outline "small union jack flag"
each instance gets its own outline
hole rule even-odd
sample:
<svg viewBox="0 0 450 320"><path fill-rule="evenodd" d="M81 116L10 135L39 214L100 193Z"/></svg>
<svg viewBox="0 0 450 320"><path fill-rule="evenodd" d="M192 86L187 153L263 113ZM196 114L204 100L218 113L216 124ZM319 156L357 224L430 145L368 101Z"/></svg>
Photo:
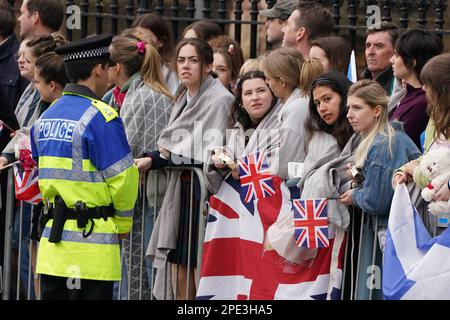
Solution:
<svg viewBox="0 0 450 320"><path fill-rule="evenodd" d="M238 159L239 164L240 178L242 189L245 193L244 201L247 203L254 200L273 196L275 192L271 173L268 169L268 165L265 152L258 151L242 158Z"/></svg>
<svg viewBox="0 0 450 320"><path fill-rule="evenodd" d="M297 199L293 201L294 225L296 242L299 247L312 248L324 248L329 246L328 231L327 204L327 198L319 198L317 199L309 199L303 200Z"/></svg>
<svg viewBox="0 0 450 320"><path fill-rule="evenodd" d="M14 164L13 167L14 171L14 175L16 199L24 201L32 204L36 204L42 201L42 198L38 184L38 171L37 166L30 171L26 171L22 168L21 164Z"/></svg>

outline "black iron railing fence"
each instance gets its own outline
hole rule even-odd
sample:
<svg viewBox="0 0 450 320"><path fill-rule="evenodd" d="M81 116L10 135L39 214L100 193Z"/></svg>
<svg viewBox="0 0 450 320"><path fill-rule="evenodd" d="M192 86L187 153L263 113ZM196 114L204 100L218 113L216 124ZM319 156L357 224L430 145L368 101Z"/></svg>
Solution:
<svg viewBox="0 0 450 320"><path fill-rule="evenodd" d="M125 28L130 26L135 16L149 12L154 12L160 15L170 23L174 35L178 40L184 27L191 22L202 19L210 19L217 22L223 30L233 35L238 42L249 47L249 56L254 57L265 51L266 47L264 40L264 28L257 28L264 23L265 18L259 16L259 10L267 7L271 7L277 2L273 0L155 0L98 0L94 1L80 0L65 0L66 7L77 5L80 9L81 19L81 25L79 29L66 27L66 36L70 40L86 36L93 33L111 32L116 34ZM332 11L334 20L336 25L335 32L348 38L351 45L355 48L358 32L362 35L367 26L366 22L370 17L371 13L367 11L368 6L377 6L382 21L391 21L404 28L417 27L432 30L441 36L445 36L445 43L450 33L450 15L447 9L447 0L317 0ZM9 0L10 4L18 6L22 1ZM242 28L248 28L244 36Z"/></svg>

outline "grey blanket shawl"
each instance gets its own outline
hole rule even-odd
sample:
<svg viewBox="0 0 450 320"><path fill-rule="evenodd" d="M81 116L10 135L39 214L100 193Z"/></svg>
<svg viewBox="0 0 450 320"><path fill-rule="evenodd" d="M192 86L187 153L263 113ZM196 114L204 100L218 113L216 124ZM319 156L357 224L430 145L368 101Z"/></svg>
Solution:
<svg viewBox="0 0 450 320"><path fill-rule="evenodd" d="M209 156L209 152L215 146L222 144L225 138L226 123L230 107L234 99L233 95L222 85L220 81L209 76L203 83L200 88L198 93L187 101L187 93L180 97L174 106L169 121L169 125L162 132L157 144L161 147L165 148L173 154L180 155L188 159L193 159L203 164Z"/></svg>
<svg viewBox="0 0 450 320"><path fill-rule="evenodd" d="M333 136L325 133L315 133L308 147L308 154L305 159L303 176L298 185L301 190L301 199L314 198L329 198L338 197L345 190L349 188L350 180L346 173L346 167L347 163L354 162L353 157L353 152L359 143L360 137L357 135L353 135L340 154L337 142ZM293 237L292 214L288 214L280 214L275 223L268 229L266 241L282 256L286 259L294 263L300 263L305 260L312 259L318 251L309 249L298 248ZM329 199L328 204L328 217L330 225L330 234L348 227L350 219L347 207L341 203L339 199Z"/></svg>
<svg viewBox="0 0 450 320"><path fill-rule="evenodd" d="M19 124L20 128L25 127L31 127L39 116L39 111L37 107L40 99L40 95L37 89L34 88L34 84L30 83L25 90L22 95L17 105L15 112L17 120Z"/></svg>
<svg viewBox="0 0 450 320"><path fill-rule="evenodd" d="M39 111L39 107L40 95L37 89L34 88L34 84L30 83L25 90L20 98L15 111L16 117L20 127L19 132L24 134L29 135L30 130L34 123L40 116ZM17 135L13 138L12 138L2 152L2 153L7 154L13 154L15 151L15 145L17 144L19 135Z"/></svg>
<svg viewBox="0 0 450 320"><path fill-rule="evenodd" d="M278 118L281 123L280 132L279 167L275 174L283 178L286 178L288 174L288 162L304 162L306 154L305 149L305 121L309 115L309 98L303 95L300 89L295 89L291 95L281 108Z"/></svg>
<svg viewBox="0 0 450 320"><path fill-rule="evenodd" d="M339 187L348 180L345 174L345 167L348 162L347 153L344 157L340 157L341 151L335 138L331 135L324 132L318 132L313 135L308 148L308 153L305 160L303 176L298 185L301 191L301 199L322 198L334 198L339 197ZM340 200L336 199L328 199L328 221L342 228L346 228L349 223L349 213L346 205L342 204ZM338 173L339 170L344 171L344 176ZM334 161L341 158L340 164ZM334 163L331 168L329 163Z"/></svg>
<svg viewBox="0 0 450 320"><path fill-rule="evenodd" d="M178 99L173 108L168 125L159 138L157 145L168 150L173 154L178 155L204 163L214 146L223 145L225 137L225 130L230 107L234 99L230 92L216 79L208 77L201 86L199 92L188 101L186 93ZM152 258L157 272L154 291L155 297L161 298L164 286L164 268L168 252L176 248L177 237L179 228L181 205L181 196L180 171L171 171L169 175L166 193L154 227L146 254Z"/></svg>

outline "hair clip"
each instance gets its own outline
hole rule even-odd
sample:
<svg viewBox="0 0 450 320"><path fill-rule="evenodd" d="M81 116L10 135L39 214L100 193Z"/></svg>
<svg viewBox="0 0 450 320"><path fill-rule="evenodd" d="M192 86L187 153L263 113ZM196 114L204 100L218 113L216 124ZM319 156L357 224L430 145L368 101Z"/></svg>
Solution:
<svg viewBox="0 0 450 320"><path fill-rule="evenodd" d="M145 53L145 44L147 44L143 41L139 41L136 45L138 53L142 54Z"/></svg>
<svg viewBox="0 0 450 320"><path fill-rule="evenodd" d="M227 50L229 54L232 54L234 50L234 45L232 44L230 44L228 50Z"/></svg>

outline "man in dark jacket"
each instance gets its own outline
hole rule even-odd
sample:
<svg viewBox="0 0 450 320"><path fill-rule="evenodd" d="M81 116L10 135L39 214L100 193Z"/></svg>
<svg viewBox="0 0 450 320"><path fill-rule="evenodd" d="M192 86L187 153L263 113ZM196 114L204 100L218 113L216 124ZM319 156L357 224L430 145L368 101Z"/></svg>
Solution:
<svg viewBox="0 0 450 320"><path fill-rule="evenodd" d="M0 132L0 150L3 150L7 144L10 140L11 131L5 127L7 126L14 130L19 129L19 125L16 119L13 108L10 104L8 98L7 94L3 86L0 86L0 120L4 123L3 128ZM2 206L0 208L0 257L4 257L4 242L5 220L6 199L7 179L7 170L3 171L0 171L0 177L1 199ZM4 260L0 259L0 265L3 265L2 261Z"/></svg>
<svg viewBox="0 0 450 320"><path fill-rule="evenodd" d="M13 12L6 3L0 1L0 86L6 93L9 104L15 109L18 101L24 90L28 84L28 80L20 76L20 73L16 58L19 47L19 43L14 33L15 23L15 17Z"/></svg>
<svg viewBox="0 0 450 320"><path fill-rule="evenodd" d="M381 24L375 25L367 30L366 47L365 52L367 67L362 73L363 78L377 81L385 90L389 97L394 93L394 86L395 78L393 74L392 65L389 60L393 56L394 52L395 43L399 35L398 27L394 24L389 22L382 22Z"/></svg>

